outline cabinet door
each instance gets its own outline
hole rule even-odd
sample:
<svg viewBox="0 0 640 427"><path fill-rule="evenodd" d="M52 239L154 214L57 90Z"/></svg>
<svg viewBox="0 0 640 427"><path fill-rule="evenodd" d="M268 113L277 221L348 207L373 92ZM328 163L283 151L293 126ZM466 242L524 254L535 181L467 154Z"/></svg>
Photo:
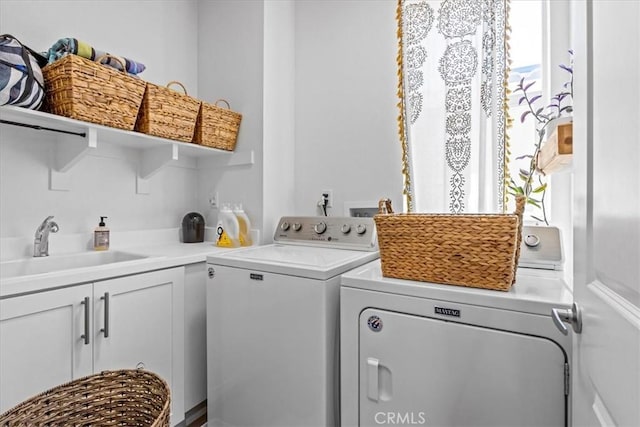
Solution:
<svg viewBox="0 0 640 427"><path fill-rule="evenodd" d="M171 386L172 396L172 424L184 418L184 287L184 268L180 267L103 281L94 283L94 335L95 339L94 354L94 371L136 368L141 362L144 368L161 376Z"/></svg>
<svg viewBox="0 0 640 427"><path fill-rule="evenodd" d="M206 286L207 278L205 262L201 262L185 266L185 388L185 410L190 410L207 399L207 385L206 328Z"/></svg>
<svg viewBox="0 0 640 427"><path fill-rule="evenodd" d="M83 335L91 332L91 285L83 285L62 289L44 292L0 300L0 413L33 396L53 387L92 373L92 341L86 342ZM85 305L85 298L89 299Z"/></svg>

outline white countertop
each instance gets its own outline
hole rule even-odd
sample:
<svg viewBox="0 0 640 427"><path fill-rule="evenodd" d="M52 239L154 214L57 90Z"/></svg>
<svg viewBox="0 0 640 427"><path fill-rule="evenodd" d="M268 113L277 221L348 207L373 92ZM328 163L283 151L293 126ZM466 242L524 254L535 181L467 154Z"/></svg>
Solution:
<svg viewBox="0 0 640 427"><path fill-rule="evenodd" d="M206 256L234 250L215 246L213 242L191 243L167 242L167 241L150 244L145 240L145 245L118 247L118 251L144 256L145 258L95 266L70 269L37 274L5 278L0 280L0 298L13 296L77 284L94 282L101 280L144 272L163 269L206 261ZM58 256L68 256L74 252L66 252ZM51 254L49 258L55 258L57 254Z"/></svg>
<svg viewBox="0 0 640 427"><path fill-rule="evenodd" d="M341 279L341 286L391 294L402 295L492 307L523 312L537 314L549 315L551 308L570 308L573 301L572 290L562 271L543 270L527 268L518 268L517 272L516 281L509 291L500 291L398 279L383 277L381 267L380 260L376 260L344 274Z"/></svg>

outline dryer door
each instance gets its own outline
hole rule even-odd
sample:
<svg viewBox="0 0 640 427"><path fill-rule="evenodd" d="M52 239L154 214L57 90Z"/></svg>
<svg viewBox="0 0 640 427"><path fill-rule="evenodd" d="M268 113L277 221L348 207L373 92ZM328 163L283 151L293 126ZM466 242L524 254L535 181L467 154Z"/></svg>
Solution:
<svg viewBox="0 0 640 427"><path fill-rule="evenodd" d="M565 354L558 345L548 339L375 309L366 309L360 315L360 426L394 425L467 426L567 426L565 386Z"/></svg>

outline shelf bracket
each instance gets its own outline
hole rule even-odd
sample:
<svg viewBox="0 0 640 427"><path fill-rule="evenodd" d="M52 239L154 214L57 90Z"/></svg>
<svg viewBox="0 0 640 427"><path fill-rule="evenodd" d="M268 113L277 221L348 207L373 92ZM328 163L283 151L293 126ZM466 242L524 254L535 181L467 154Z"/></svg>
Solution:
<svg viewBox="0 0 640 427"><path fill-rule="evenodd" d="M212 157L206 158L198 158L197 163L198 167L207 168L212 168L244 166L250 166L255 164L255 154L253 149L248 151L236 152L231 153L227 152L225 156Z"/></svg>
<svg viewBox="0 0 640 427"><path fill-rule="evenodd" d="M141 154L136 181L136 194L150 194L150 178L160 171L164 167L177 161L179 157L178 148L178 144L171 144L144 150Z"/></svg>
<svg viewBox="0 0 640 427"><path fill-rule="evenodd" d="M94 128L87 128L81 140L65 138L60 138L56 143L57 146L54 152L49 177L49 189L56 191L68 191L71 187L71 178L69 172L76 165L87 155L93 150L97 149L97 130Z"/></svg>
<svg viewBox="0 0 640 427"><path fill-rule="evenodd" d="M252 149L251 151L241 152L237 152L232 155L227 164L227 166L236 166L253 165L255 162L254 152Z"/></svg>

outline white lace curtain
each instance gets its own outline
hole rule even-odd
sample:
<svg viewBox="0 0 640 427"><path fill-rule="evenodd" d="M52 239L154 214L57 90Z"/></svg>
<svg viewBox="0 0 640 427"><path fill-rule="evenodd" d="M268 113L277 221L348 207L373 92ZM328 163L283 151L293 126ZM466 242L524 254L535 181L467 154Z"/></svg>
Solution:
<svg viewBox="0 0 640 427"><path fill-rule="evenodd" d="M508 8L508 0L399 0L399 16L401 87L403 93L401 135L405 141L405 191L411 212L501 212L504 204L505 152L505 82L508 63L505 39Z"/></svg>

